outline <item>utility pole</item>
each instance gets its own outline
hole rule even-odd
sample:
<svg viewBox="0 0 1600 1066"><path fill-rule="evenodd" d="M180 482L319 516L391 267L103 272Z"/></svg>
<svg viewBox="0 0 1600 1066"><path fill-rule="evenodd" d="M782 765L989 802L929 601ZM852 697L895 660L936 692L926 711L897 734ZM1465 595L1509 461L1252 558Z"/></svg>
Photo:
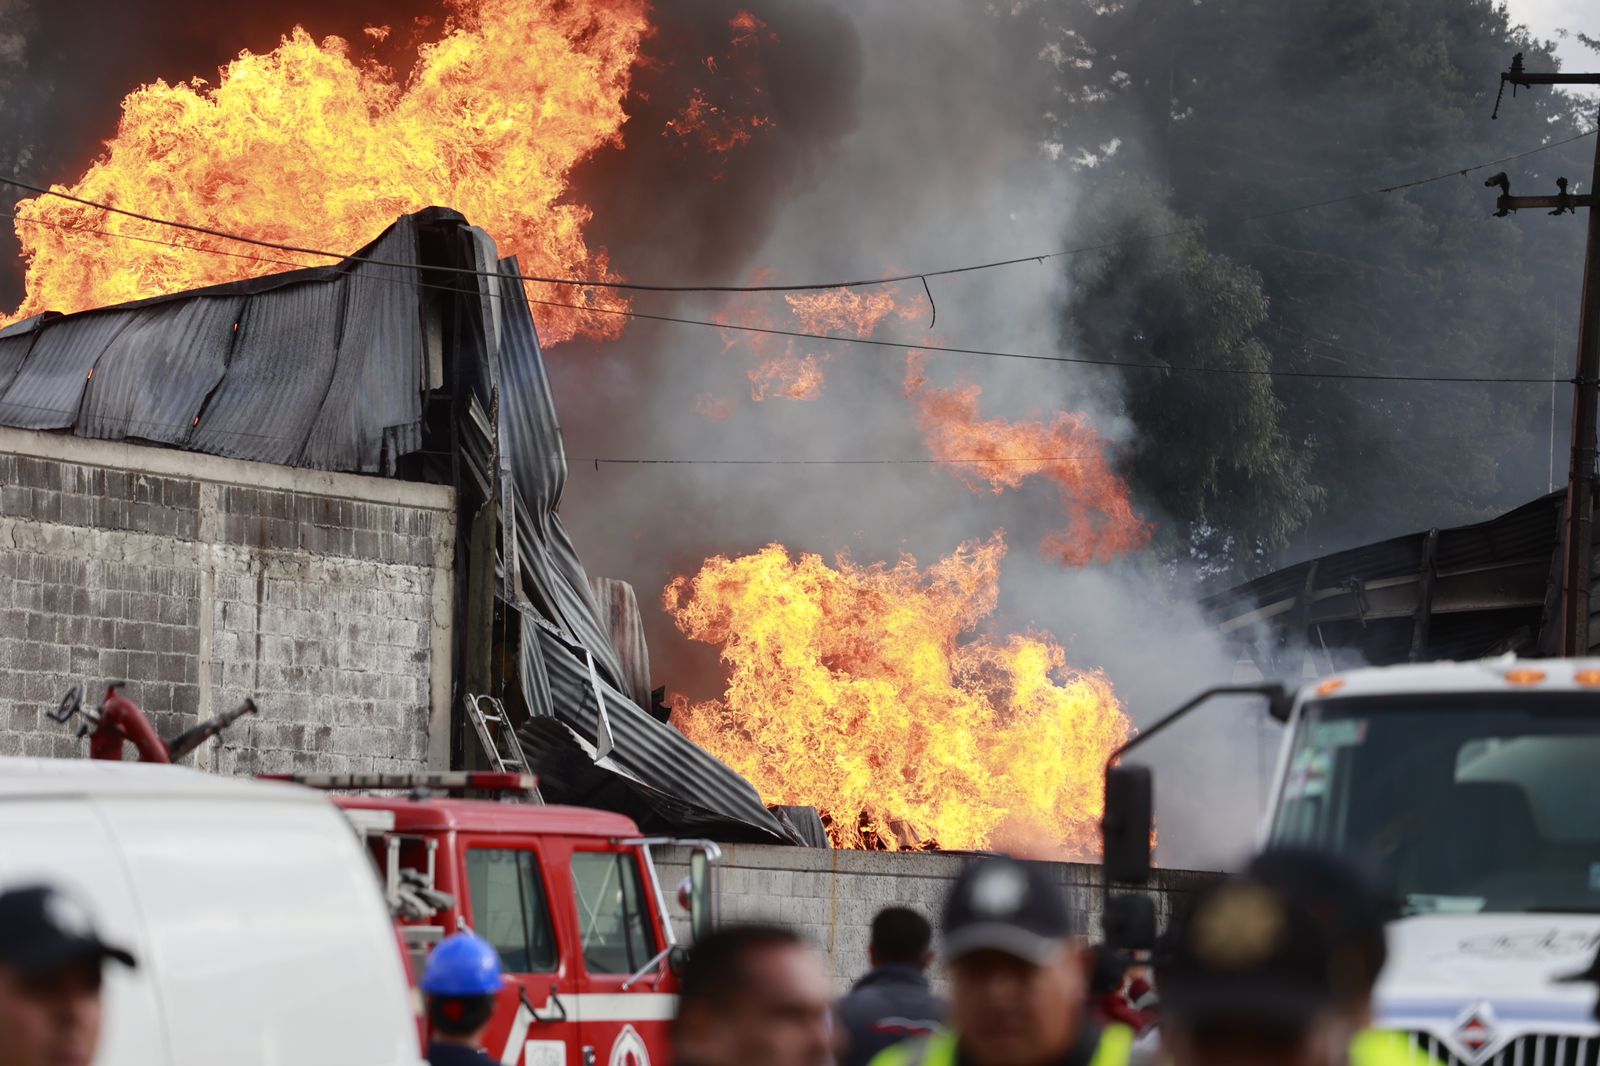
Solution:
<svg viewBox="0 0 1600 1066"><path fill-rule="evenodd" d="M1575 214L1578 207L1588 207L1587 243L1580 310L1579 338L1574 393L1571 452L1563 545L1562 585L1560 599L1560 651L1566 658L1590 653L1589 626L1593 555L1593 520L1597 449L1596 436L1597 398L1600 387L1600 194L1600 138L1597 138L1595 158L1588 194L1569 195L1565 178L1557 178L1557 196L1511 196L1508 176L1500 172L1484 184L1502 190L1496 202L1496 216L1503 217L1517 209L1548 208L1551 215ZM1509 71L1501 74L1501 93L1508 82L1515 88L1539 85L1600 84L1600 74L1530 73L1524 70L1522 53L1515 54Z"/></svg>

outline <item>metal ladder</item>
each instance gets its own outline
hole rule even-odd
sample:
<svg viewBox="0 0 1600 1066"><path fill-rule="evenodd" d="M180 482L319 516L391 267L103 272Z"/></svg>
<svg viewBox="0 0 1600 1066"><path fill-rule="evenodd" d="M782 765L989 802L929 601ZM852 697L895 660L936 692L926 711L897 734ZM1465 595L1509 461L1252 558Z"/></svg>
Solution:
<svg viewBox="0 0 1600 1066"><path fill-rule="evenodd" d="M468 694L464 698L466 711L477 732L492 769L498 772L527 773L527 762L520 741L510 723L502 702L494 697ZM534 802L543 803L542 797L536 788L533 792ZM503 746L496 740L496 734L505 741Z"/></svg>

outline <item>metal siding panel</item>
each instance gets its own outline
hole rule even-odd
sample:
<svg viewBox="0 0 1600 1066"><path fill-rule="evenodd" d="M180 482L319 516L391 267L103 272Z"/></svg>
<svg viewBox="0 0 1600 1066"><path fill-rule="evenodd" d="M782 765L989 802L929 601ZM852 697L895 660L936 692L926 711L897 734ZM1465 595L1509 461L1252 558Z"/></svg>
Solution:
<svg viewBox="0 0 1600 1066"><path fill-rule="evenodd" d="M0 424L27 429L59 429L75 425L90 370L118 333L132 321L132 312L99 312L64 318L42 325L34 345L0 403Z"/></svg>
<svg viewBox="0 0 1600 1066"><path fill-rule="evenodd" d="M594 654L597 668L607 683L618 689L628 687L628 681L575 548L557 513L567 474L563 443L553 397L530 311L519 282L499 279L500 339L498 374L500 385L499 434L517 489L517 540L521 562L530 573L524 574L530 600L547 610L549 620ZM501 262L503 272L517 273L516 260L508 259Z"/></svg>
<svg viewBox="0 0 1600 1066"><path fill-rule="evenodd" d="M343 323L333 375L297 465L321 469L368 472L391 471L401 448L408 453L421 445L423 346L416 268L363 265L358 257L347 278ZM408 217L393 225L379 240L357 255L394 262L415 263L418 259L415 223Z"/></svg>
<svg viewBox="0 0 1600 1066"><path fill-rule="evenodd" d="M671 728L650 716L614 687L602 683L608 722L616 746L609 757L620 769L654 790L716 815L771 834L776 840L788 838L753 786L727 766ZM536 633L553 700L554 716L593 746L598 728L598 707L585 660L551 634L539 628Z"/></svg>
<svg viewBox="0 0 1600 1066"><path fill-rule="evenodd" d="M242 297L196 299L130 312L130 321L105 350L86 389L79 432L83 436L110 439L133 437L178 445L187 439L206 396L223 376L238 316L245 302Z"/></svg>
<svg viewBox="0 0 1600 1066"><path fill-rule="evenodd" d="M637 705L648 710L651 704L651 684L649 654L642 619L634 589L626 582L614 579L591 577L589 583L599 606L602 622L617 653L624 675L625 685Z"/></svg>
<svg viewBox="0 0 1600 1066"><path fill-rule="evenodd" d="M0 396L2 396L14 379L35 340L35 335L31 332L0 338Z"/></svg>
<svg viewBox="0 0 1600 1066"><path fill-rule="evenodd" d="M277 289L251 296L241 315L239 332L227 367L186 446L195 451L294 466L325 396L333 368L345 278Z"/></svg>

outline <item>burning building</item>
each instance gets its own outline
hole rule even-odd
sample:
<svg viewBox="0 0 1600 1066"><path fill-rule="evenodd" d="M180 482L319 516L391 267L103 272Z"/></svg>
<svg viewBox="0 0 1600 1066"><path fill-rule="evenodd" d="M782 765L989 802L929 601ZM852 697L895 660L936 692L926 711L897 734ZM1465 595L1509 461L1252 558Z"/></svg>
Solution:
<svg viewBox="0 0 1600 1066"><path fill-rule="evenodd" d="M720 758L773 805L823 808L831 841L846 846L980 848L1043 839L1050 854L1088 854L1099 809L1097 767L1130 727L1104 673L1070 668L1062 642L995 609L1006 543L992 501L1044 490L1038 524L1005 521L1045 568L1104 563L1149 541L1100 431L1078 392L1038 394L908 350L886 365L875 445L926 454L917 512L975 512L967 528L912 521L876 499L868 520L894 529L856 555L889 563L826 562L849 528L796 529L805 506L743 509L768 527L739 529L731 508L709 520L720 492L677 500L628 488L581 500L584 555L619 575L637 543L656 554L625 583L588 579L555 509L568 477L540 344L572 343L564 405L626 445L649 419L675 419L673 443L696 442L685 421L734 431L754 406L820 440L830 417L849 422L862 363L811 342L762 347L738 327L760 323L755 301L703 310L730 329L729 383L672 374L647 327L624 330L628 312L664 309L609 287L622 273L721 282L738 276L773 225L774 204L818 170L819 151L852 127L859 82L896 76L860 62L855 24L825 5L645 4L636 0L452 0L410 27L409 71L376 58L386 26L342 41L293 29L269 53L239 53L214 83L150 81L126 97L117 133L75 181L17 207L28 281L0 347L0 422L53 435L13 445L38 451L124 439L164 446L117 453L169 471L173 454L249 463L159 490L200 504L183 535L202 582L195 595L158 595L174 620L160 650L119 647L102 663L60 614L46 644L58 672L137 675L181 715L265 677L288 702L326 701L290 726L250 725L263 768L290 769L331 750L458 764L476 749L458 720L463 692L505 696L554 796L626 809L648 825L795 838ZM882 288L778 295L777 328L857 335L928 320L922 303ZM286 580L279 605L274 551L321 576L330 557L379 562L383 586L332 609L372 623L313 633L326 602L314 578ZM31 462L11 486L10 514L51 523L88 505L51 496L83 481ZM73 550L133 559L149 537L145 473L101 483L132 494L111 509L116 543ZM380 740L381 700L430 703L426 752ZM698 677L676 661L666 675L684 689L656 696L643 633L652 641L712 646ZM88 610L145 611L145 575L93 572ZM25 719L49 697L38 682L18 682L0 708ZM1059 196L1041 220L1001 195L1014 236L1058 223ZM1004 173L1002 137L967 158ZM592 281L578 286L508 279L502 257L530 276ZM303 248L353 249L385 233L337 267ZM358 714L332 704L353 683L364 687ZM183 222L187 230L101 209L98 203ZM921 526L920 568L897 527ZM223 753L222 768L258 769L246 754ZM410 668L441 680L418 698ZM627 234L626 272L605 251ZM379 678L343 675L376 655ZM51 596L73 600L78 570ZM801 812L813 842L824 826ZM973 175L954 177L966 203Z"/></svg>
<svg viewBox="0 0 1600 1066"><path fill-rule="evenodd" d="M68 315L40 314L0 330L0 425L101 441L127 441L293 469L378 475L453 488L453 596L445 601L451 644L430 668L446 673L453 693L500 696L521 721L532 763L552 799L601 804L630 813L645 827L713 831L726 839L796 840L747 782L654 716L636 603L626 585L589 579L557 512L566 471L563 443L516 259L499 257L490 237L454 212L435 208L405 217L338 266L298 270ZM323 553L318 534L338 524L316 520L335 501L313 486L240 531L252 551ZM6 518L82 526L116 524L116 516L64 516L46 484L31 488L17 479ZM42 602L20 629L75 652L92 646L46 618L72 609ZM171 647L179 672L208 672L200 687L236 688L214 649L197 648L193 665ZM448 721L447 759L456 766L475 757L458 708ZM291 647L285 667L307 675L319 649ZM377 562L391 533L372 532L354 549ZM280 768L315 768L337 753L307 751ZM256 566L259 613L269 590L271 563ZM159 498L138 504L146 516L178 507ZM22 711L33 689L6 693L6 702ZM167 535L204 541L208 534L172 527ZM264 696L267 714L297 712ZM67 588L87 610L91 590ZM161 535L133 522L140 539ZM211 618L194 618L196 631L210 629ZM362 692L341 694L356 707ZM215 551L232 543L224 530Z"/></svg>

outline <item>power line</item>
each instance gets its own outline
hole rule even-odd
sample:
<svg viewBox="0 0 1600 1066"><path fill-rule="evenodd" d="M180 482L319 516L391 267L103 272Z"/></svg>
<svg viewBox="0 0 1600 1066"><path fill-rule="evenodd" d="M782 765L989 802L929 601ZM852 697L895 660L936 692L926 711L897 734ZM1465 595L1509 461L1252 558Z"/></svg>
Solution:
<svg viewBox="0 0 1600 1066"><path fill-rule="evenodd" d="M776 328L539 299L528 296L529 304L581 311L587 313L774 336L911 351L1138 370L1298 379L1483 384L1549 384L1572 383L1568 378L1374 374L1195 366L981 349ZM305 269L304 264L243 253L231 253L100 229L19 217L11 212L0 212L26 224L37 223L64 229L230 256ZM458 291L442 285L374 275L372 279L446 291ZM359 265L400 266L415 270L428 269L416 264L393 264L355 258ZM471 271L475 275L499 278L506 281L523 279L521 275Z"/></svg>
<svg viewBox="0 0 1600 1066"><path fill-rule="evenodd" d="M1201 228L1197 223L1157 233L960 266L853 280L755 285L667 285L596 279L563 278L518 274L516 280L542 284L643 292L684 293L747 293L812 291L871 287L1001 268L1097 251L1129 243L1161 239ZM159 217L121 208L15 178L0 175L0 182L39 195L46 195L158 225L185 230L283 252L343 260L351 257L340 253L254 238L233 232ZM1594 129L1570 137L1495 159L1412 180L1277 209L1234 217L1223 221L1243 223L1329 206L1368 196L1393 193L1460 176L1570 144L1595 134ZM494 272L467 268L436 266L428 269L456 274L511 277ZM418 264L366 259L360 260L373 265L415 269Z"/></svg>

